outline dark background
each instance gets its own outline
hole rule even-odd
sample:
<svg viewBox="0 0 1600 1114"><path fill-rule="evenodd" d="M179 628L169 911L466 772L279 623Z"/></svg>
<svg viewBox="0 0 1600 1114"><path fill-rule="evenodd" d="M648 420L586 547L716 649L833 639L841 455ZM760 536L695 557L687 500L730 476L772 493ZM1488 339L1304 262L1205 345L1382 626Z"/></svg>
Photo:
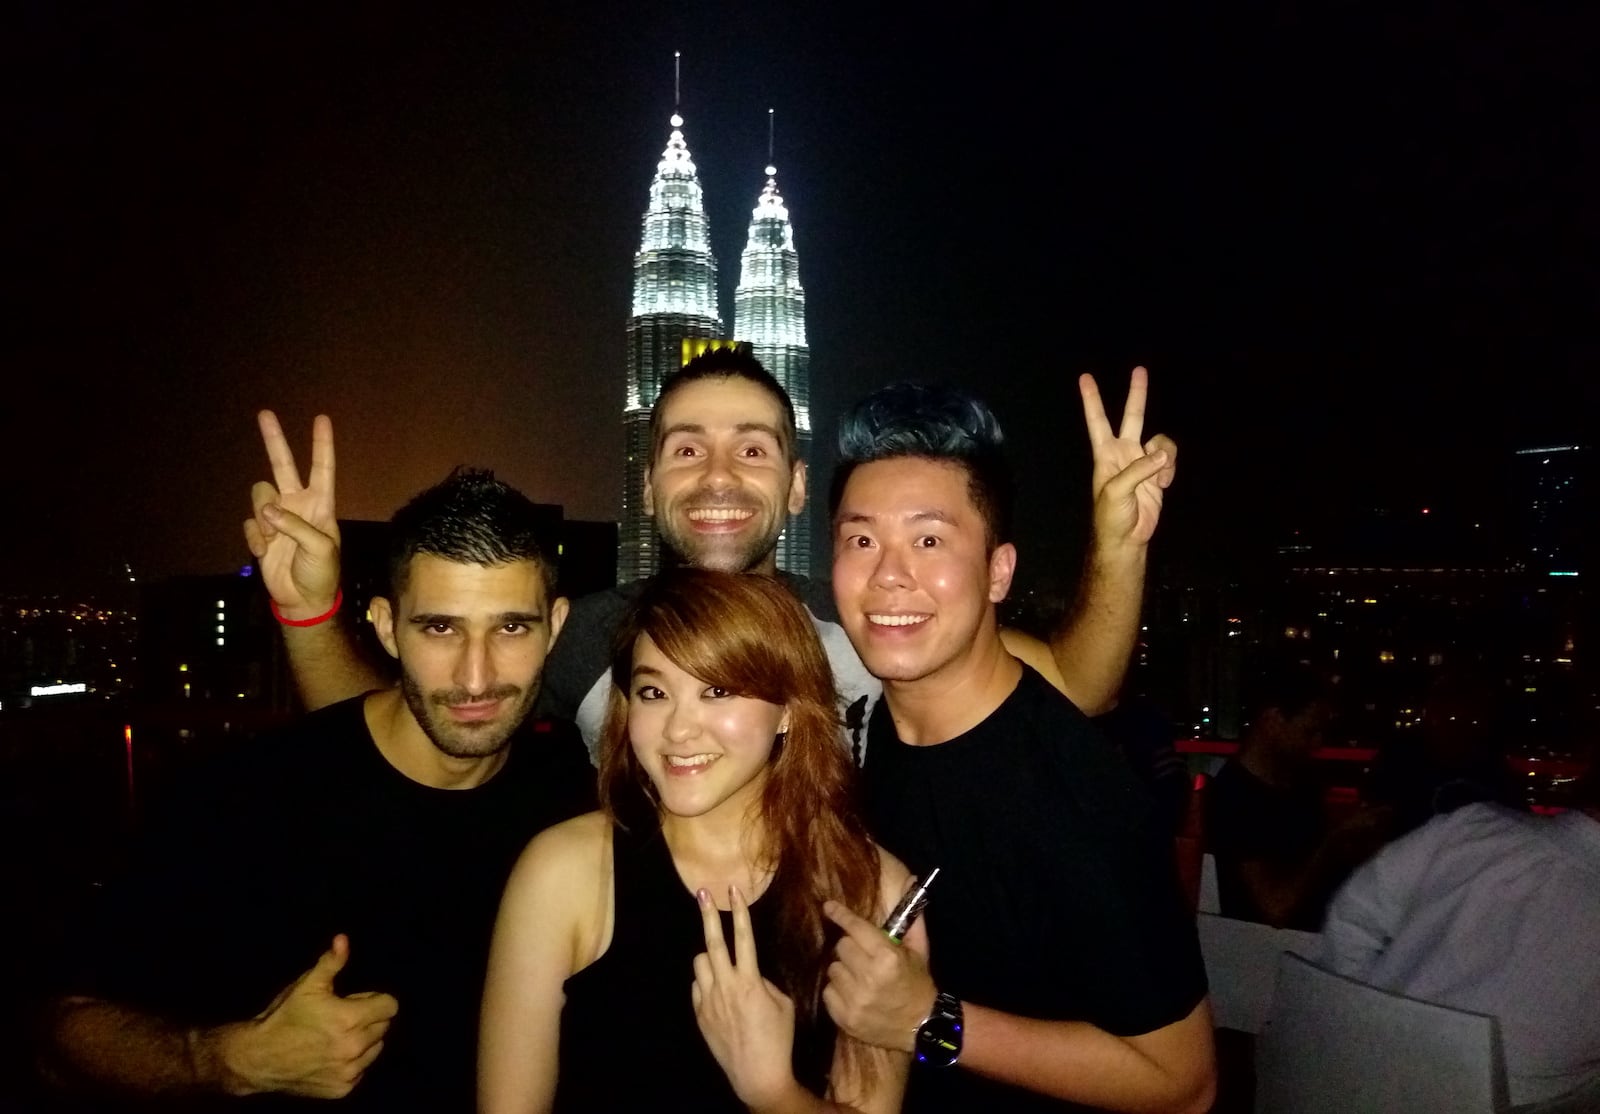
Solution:
<svg viewBox="0 0 1600 1114"><path fill-rule="evenodd" d="M779 181L794 218L809 311L818 428L828 432L840 405L893 378L957 378L989 396L1011 433L1023 471L1023 569L1070 567L1079 544L1087 461L1074 377L1093 369L1116 396L1135 361L1153 368L1152 422L1184 448L1162 552L1194 573L1247 561L1286 529L1344 503L1489 508L1512 445L1588 437L1594 412L1600 258L1597 19L1523 5L1085 6L1042 18L971 6L945 16L928 6L875 15L862 5L474 5L471 14L388 4L99 5L29 2L12 11L7 122L13 279L0 471L8 540L0 549L0 586L27 589L83 583L128 560L140 578L236 568L249 482L267 475L251 415L275 406L304 454L314 412L333 414L340 448L341 515L378 518L458 462L482 463L574 517L615 518L619 508L624 324L645 196L672 109L672 50L682 49L684 129L704 183L728 316L748 217L763 178L767 107L777 108Z"/></svg>

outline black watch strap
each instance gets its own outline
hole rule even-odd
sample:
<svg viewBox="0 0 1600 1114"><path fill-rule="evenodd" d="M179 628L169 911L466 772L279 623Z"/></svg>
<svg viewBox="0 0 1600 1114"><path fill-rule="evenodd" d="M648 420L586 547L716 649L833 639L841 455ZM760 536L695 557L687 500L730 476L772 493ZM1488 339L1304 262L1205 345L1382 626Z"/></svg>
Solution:
<svg viewBox="0 0 1600 1114"><path fill-rule="evenodd" d="M963 1025L963 1013L961 1001L949 993L939 991L931 1012L919 1027L914 1042L914 1062L934 1067L949 1067L956 1063L962 1051Z"/></svg>

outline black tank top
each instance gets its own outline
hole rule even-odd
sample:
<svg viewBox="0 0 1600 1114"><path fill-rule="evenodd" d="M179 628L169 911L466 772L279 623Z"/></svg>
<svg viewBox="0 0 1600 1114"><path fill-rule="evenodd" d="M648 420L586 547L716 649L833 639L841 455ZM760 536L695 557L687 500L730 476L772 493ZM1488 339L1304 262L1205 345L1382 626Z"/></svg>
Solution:
<svg viewBox="0 0 1600 1114"><path fill-rule="evenodd" d="M613 827L614 929L609 948L592 964L565 981L555 1111L574 1112L670 1109L679 1101L701 1112L745 1110L707 1047L695 1020L691 998L694 956L706 950L699 906L679 877L660 829L629 831ZM820 1095L825 1091L835 1032L824 1011L817 1024L797 1029L792 1063L798 1082ZM775 949L774 902L758 899L750 908L758 958L765 960ZM733 942L731 913L722 913L725 940Z"/></svg>

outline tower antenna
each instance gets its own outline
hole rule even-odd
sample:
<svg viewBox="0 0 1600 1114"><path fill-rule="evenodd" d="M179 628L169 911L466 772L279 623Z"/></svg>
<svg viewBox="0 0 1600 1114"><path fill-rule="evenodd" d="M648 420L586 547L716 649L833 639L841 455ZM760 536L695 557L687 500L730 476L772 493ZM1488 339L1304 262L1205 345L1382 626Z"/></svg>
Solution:
<svg viewBox="0 0 1600 1114"><path fill-rule="evenodd" d="M769 106L768 114L769 116L769 127L768 158L767 162L769 166L774 165L774 148L775 110Z"/></svg>
<svg viewBox="0 0 1600 1114"><path fill-rule="evenodd" d="M681 52L675 50L674 55L674 106L677 111L681 106Z"/></svg>

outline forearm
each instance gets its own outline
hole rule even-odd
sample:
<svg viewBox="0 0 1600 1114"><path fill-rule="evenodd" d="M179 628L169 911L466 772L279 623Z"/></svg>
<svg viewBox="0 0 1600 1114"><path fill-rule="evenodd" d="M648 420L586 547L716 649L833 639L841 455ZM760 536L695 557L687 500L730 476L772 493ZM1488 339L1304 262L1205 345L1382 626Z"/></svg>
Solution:
<svg viewBox="0 0 1600 1114"><path fill-rule="evenodd" d="M1085 1022L1036 1020L964 1002L964 1043L959 1065L966 1070L1063 1100L1109 1110L1155 1114L1199 1114L1210 1108L1214 1090L1214 1065L1211 1048L1209 1010L1203 1001L1188 1018L1156 1033L1136 1038L1120 1038Z"/></svg>
<svg viewBox="0 0 1600 1114"><path fill-rule="evenodd" d="M1147 561L1147 546L1134 543L1114 544L1095 542L1088 556L1073 611L1052 637L1050 647L1068 696L1089 716L1100 714L1113 707L1122 685L1138 633Z"/></svg>
<svg viewBox="0 0 1600 1114"><path fill-rule="evenodd" d="M753 1114L866 1114L881 1108L865 1101L859 1105L842 1101L831 1096L827 1098L819 1097L797 1082L790 1091L768 1103L747 1105L747 1109ZM898 1110L900 1105L880 1107L885 1110Z"/></svg>
<svg viewBox="0 0 1600 1114"><path fill-rule="evenodd" d="M50 1019L45 1067L47 1075L70 1087L90 1087L137 1095L244 1094L243 1082L227 1069L224 1048L236 1025L193 1029L117 1003L74 997L54 1005Z"/></svg>
<svg viewBox="0 0 1600 1114"><path fill-rule="evenodd" d="M281 628L296 689L307 710L315 710L387 685L388 680L360 654L353 631L343 623L334 620L303 628L285 626Z"/></svg>

